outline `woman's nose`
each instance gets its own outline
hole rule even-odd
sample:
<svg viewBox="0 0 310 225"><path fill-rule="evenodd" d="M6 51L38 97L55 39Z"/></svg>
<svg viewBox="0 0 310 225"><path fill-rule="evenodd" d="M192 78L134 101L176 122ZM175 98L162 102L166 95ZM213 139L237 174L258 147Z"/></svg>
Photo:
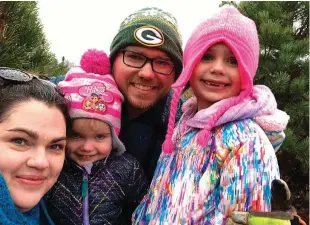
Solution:
<svg viewBox="0 0 310 225"><path fill-rule="evenodd" d="M35 168L41 170L45 169L49 167L49 162L46 150L43 146L36 151L33 151L33 155L29 158L27 162L27 166L30 167Z"/></svg>

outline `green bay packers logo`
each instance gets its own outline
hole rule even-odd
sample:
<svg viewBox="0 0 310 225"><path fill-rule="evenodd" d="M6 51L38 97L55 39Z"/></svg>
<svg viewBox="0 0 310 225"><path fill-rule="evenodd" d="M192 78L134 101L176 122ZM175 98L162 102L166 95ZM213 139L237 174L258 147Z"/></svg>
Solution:
<svg viewBox="0 0 310 225"><path fill-rule="evenodd" d="M164 36L162 32L157 28L153 26L144 26L137 28L134 33L134 37L137 41L143 45L148 46L159 46L163 44L164 42Z"/></svg>

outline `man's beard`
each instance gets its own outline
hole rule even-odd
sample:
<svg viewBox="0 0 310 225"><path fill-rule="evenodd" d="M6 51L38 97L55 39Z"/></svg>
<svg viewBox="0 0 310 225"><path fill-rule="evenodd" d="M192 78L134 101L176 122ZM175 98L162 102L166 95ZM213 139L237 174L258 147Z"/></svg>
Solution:
<svg viewBox="0 0 310 225"><path fill-rule="evenodd" d="M128 98L125 100L127 100L131 107L137 110L145 111L153 107L161 98L156 98L153 102L147 103L143 102L143 100L132 100L132 98ZM144 95L140 95L139 98L142 99L144 98Z"/></svg>

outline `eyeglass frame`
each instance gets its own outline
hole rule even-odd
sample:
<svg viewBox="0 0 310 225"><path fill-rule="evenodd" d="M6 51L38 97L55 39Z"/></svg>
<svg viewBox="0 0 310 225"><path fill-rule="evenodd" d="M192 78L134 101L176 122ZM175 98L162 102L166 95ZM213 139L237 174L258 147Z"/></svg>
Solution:
<svg viewBox="0 0 310 225"><path fill-rule="evenodd" d="M158 73L164 75L171 75L175 68L175 66L171 60L167 60L159 58L151 58L144 55L143 54L132 51L125 49L121 49L121 51L123 55L123 63L128 66L133 68L137 68L141 69L142 68L149 62L150 62L152 69L153 72ZM145 62L139 67L130 65L125 62L125 54L126 52L130 52L135 54L143 56L145 58ZM153 61L158 59L162 59L161 60L169 62L167 61L170 61L171 62L173 67L172 68L171 72L169 73L163 73L155 71L153 65Z"/></svg>

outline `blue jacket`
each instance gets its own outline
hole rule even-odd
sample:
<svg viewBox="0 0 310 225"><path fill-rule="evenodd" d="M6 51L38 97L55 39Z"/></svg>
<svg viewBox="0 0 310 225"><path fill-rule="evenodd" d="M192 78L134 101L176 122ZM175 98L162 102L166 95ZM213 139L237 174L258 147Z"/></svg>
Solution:
<svg viewBox="0 0 310 225"><path fill-rule="evenodd" d="M21 212L17 210L12 199L7 186L1 174L0 175L0 225L54 225L48 214L43 201L40 201L34 208L29 211L25 213L21 213Z"/></svg>

